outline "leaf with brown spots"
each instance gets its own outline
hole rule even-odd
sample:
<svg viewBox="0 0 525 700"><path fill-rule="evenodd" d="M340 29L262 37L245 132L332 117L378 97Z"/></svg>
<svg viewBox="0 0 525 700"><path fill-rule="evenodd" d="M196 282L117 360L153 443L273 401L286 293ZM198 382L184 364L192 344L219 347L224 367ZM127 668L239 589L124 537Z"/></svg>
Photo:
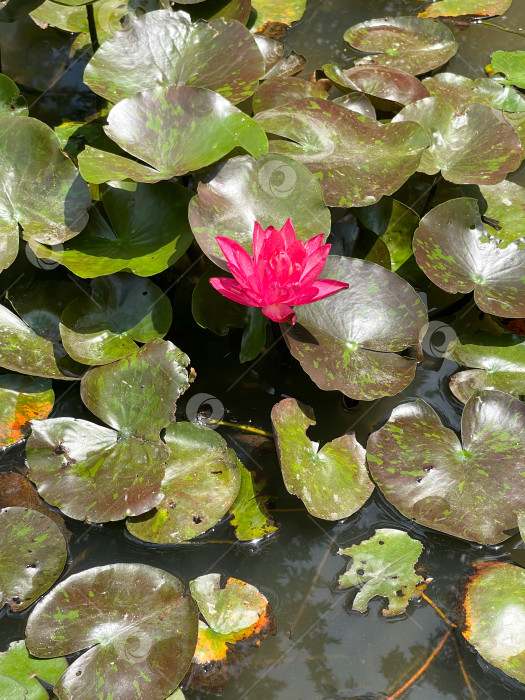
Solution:
<svg viewBox="0 0 525 700"><path fill-rule="evenodd" d="M54 405L54 395L51 380L47 379L14 374L0 375L0 446L7 446L25 438L30 430L28 424L32 419L46 419Z"/></svg>

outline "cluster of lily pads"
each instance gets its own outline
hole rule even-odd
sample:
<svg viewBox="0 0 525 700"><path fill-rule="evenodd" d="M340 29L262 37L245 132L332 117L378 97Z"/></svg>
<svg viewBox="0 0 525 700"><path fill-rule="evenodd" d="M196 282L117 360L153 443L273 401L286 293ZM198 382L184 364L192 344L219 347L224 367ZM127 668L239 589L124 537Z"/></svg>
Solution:
<svg viewBox="0 0 525 700"><path fill-rule="evenodd" d="M451 28L433 17L503 14L512 0L438 0L416 16L376 19L349 28L343 39L361 55L350 69L327 63L308 80L298 76L307 62L267 34L301 17L305 2L289 3L285 14L277 2L197 0L143 3L72 0L6 0L0 8L0 21L10 21L29 11L35 22L78 33L71 50L92 52L83 77L103 106L90 120L51 127L30 116L20 89L8 76L0 75L0 265L5 296L0 318L0 444L8 446L26 439L27 475L14 474L24 495L0 503L0 603L23 612L58 581L67 563L67 542L52 506L69 518L90 523L124 522L128 533L146 543L175 545L198 537L229 515L239 542L267 537L278 530L264 504L263 487L216 431L189 421L174 421L177 400L195 378L186 354L165 337L172 327L171 275L195 274L192 311L197 324L224 336L232 326L243 330L240 361L254 360L267 343L267 320L256 307L242 306L219 295L208 281L229 268L216 238L224 235L251 252L254 222L279 228L290 218L302 242L320 234L333 245L322 275L349 286L331 297L295 308L297 324L277 326L291 353L318 387L364 402L398 394L410 384L421 361L429 319L422 294L448 293L458 305L471 298L483 319L472 328L457 327L446 356L466 368L452 376L449 389L464 404L461 441L425 400L400 403L364 447L348 433L320 447L305 432L314 422L313 411L290 397L274 405L272 420L285 487L317 518L336 521L356 514L377 487L398 512L424 526L486 546L505 541L517 527L525 528L525 379L525 188L507 178L525 158L525 53L495 51L486 77L472 79L439 70L459 49ZM180 686L206 688L212 659L231 657L240 643L256 643L275 629L267 599L250 584L209 573L185 585L166 571L140 564L116 564L89 569L63 579L30 611L25 639L0 656L0 697L45 699L47 693L34 676L49 684L60 700L102 697L182 698ZM389 598L384 615L399 615L429 582L414 569L423 546L403 531L381 529L371 539L341 551L354 560L338 585L361 588L352 606L363 613L375 594ZM465 637L493 664L525 684L523 637L494 650L489 643L507 612L498 590L515 590L515 605L525 616L524 570L507 563L481 563L465 591ZM79 384L82 403L94 420L51 415L56 380ZM413 186L418 194L407 205L396 192ZM71 665L64 657L84 651Z"/></svg>

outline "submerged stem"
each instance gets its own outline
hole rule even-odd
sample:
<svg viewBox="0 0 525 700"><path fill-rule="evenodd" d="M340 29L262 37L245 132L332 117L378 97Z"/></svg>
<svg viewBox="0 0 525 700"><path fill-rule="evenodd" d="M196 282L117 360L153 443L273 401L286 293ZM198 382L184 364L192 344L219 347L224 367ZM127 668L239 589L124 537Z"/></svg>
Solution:
<svg viewBox="0 0 525 700"><path fill-rule="evenodd" d="M422 592L421 596L423 600L425 600L437 613L446 623L450 628L455 628L458 626L454 622L450 621L440 608L423 592Z"/></svg>
<svg viewBox="0 0 525 700"><path fill-rule="evenodd" d="M208 425L219 425L223 426L236 428L243 431L265 436L273 439L273 434L267 431L253 427L249 425L242 424L219 420L215 420L211 419L205 422Z"/></svg>
<svg viewBox="0 0 525 700"><path fill-rule="evenodd" d="M478 22L478 24L481 24L495 28L496 28L502 31L513 34L523 37L525 37L525 33L509 29L493 23L485 20L480 21L482 22Z"/></svg>

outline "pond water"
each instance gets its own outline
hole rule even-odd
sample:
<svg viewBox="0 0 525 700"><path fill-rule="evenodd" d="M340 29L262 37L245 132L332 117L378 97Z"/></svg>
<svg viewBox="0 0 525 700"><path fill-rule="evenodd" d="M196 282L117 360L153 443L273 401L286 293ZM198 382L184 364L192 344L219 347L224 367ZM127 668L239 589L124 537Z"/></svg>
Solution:
<svg viewBox="0 0 525 700"><path fill-rule="evenodd" d="M219 572L254 584L268 597L277 620L277 634L265 640L224 692L224 700L293 700L388 697L421 666L446 632L447 626L427 603L410 604L407 614L388 621L381 616L382 601L373 600L366 615L350 611L352 593L335 590L336 578L346 565L336 551L368 537L379 527L401 527L424 544L421 560L433 579L426 592L450 618L455 619L459 583L469 574L472 561L487 559L514 562L525 566L525 546L517 534L498 547L481 547L434 532L402 517L376 493L355 516L335 524L309 517L299 500L286 493L272 440L225 426L218 429L246 466L266 476L278 533L261 543L237 544L231 526L225 521L193 544L165 547L147 546L126 535L122 524L91 526L68 520L71 531L69 575L94 566L119 562L141 562L167 570L186 582L207 572ZM241 366L237 358L240 339L235 331L224 339L198 329L191 317L183 315L189 304L193 281L190 273L179 278L174 273L155 280L165 288L169 286L176 320L169 338L190 356L198 377L179 405L178 418L186 420L185 405L192 396L203 393L215 396L225 408L224 419L271 431L270 410L275 403L289 395L314 407L318 423L309 436L324 442L353 429L362 443L400 402L422 397L438 411L446 425L458 431L462 406L450 393L447 382L458 366L432 352L418 368L414 382L400 395L371 402L345 402L338 392L321 392L285 350L283 339L269 337L265 352L252 362ZM330 60L347 66L353 54L342 38L344 30L360 21L388 15L412 14L422 6L415 0L310 0L304 19L288 32L283 41L308 58L308 72ZM451 638L429 668L403 696L408 700L515 700L525 697L524 688L486 664L458 635L457 644ZM28 98L56 80L54 88L35 106L33 115L54 122L56 100L71 100L69 116L74 118L94 107L79 87L82 63L63 76L69 38L58 32L39 48L42 65L37 84L25 78L20 46L16 38L35 34L33 28L24 20L0 31L4 71L28 87ZM454 28L461 49L450 65L452 71L471 77L481 76L493 49L525 49L525 38L486 26L475 26L466 31ZM466 297L458 309L456 296L433 292L427 299L432 319L461 328L479 313ZM0 651L12 641L23 638L27 613L15 614L0 612ZM91 419L78 400L78 389L65 386L52 415L74 415ZM506 18L495 21L513 30L525 26L525 5L517 0ZM2 468L10 468L24 458L17 447L3 453ZM475 695L468 690L457 659L460 655ZM188 690L188 700L208 697ZM405 192L406 199L413 202L413 193Z"/></svg>

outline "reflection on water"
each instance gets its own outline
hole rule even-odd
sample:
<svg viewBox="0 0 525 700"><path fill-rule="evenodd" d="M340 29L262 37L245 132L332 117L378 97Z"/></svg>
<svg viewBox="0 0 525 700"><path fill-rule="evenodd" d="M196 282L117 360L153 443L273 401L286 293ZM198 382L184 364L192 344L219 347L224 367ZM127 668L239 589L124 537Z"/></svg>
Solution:
<svg viewBox="0 0 525 700"><path fill-rule="evenodd" d="M220 429L247 467L268 475L274 516L281 530L267 541L252 545L235 545L231 525L223 523L197 543L172 547L147 546L126 535L121 524L91 527L71 521L71 574L93 566L119 562L142 562L165 569L186 581L208 572L218 572L248 581L261 589L274 607L278 628L277 635L264 641L236 680L225 689L224 700L295 700L387 697L421 666L443 637L447 627L426 603L411 604L403 617L387 621L381 616L381 601L372 601L367 615L350 612L352 592L336 590L335 583L346 562L336 551L371 536L377 527L401 527L425 544L421 560L434 580L426 592L454 619L458 586L474 560L481 558L512 560L525 566L525 548L518 536L497 547L480 547L422 528L401 516L376 493L358 514L340 523L319 522L300 509L302 503L285 492L275 452L256 440L250 440L233 429ZM174 288L172 302L179 312L171 339L189 354L199 376L181 403L179 419L185 419L184 402L201 391L217 397L226 408L224 420L248 423L270 431L270 409L280 399L289 395L314 406L318 423L309 433L323 442L352 429L362 443L399 402L421 397L433 404L448 426L458 430L462 408L448 390L448 379L458 366L438 358L428 358L418 369L415 380L402 394L346 410L338 392L320 392L287 352L282 340L248 366L237 364L239 334L222 339L198 329L187 315L191 285L185 280ZM59 122L57 104L70 118L92 108L84 92L73 98L80 85L81 69L65 73L71 37L56 31L36 31L24 21L0 28L3 68L36 96L55 80L59 81L33 114ZM353 51L341 40L345 29L357 22L390 14L411 14L423 6L414 0L379 1L316 0L310 1L305 19L287 34L286 43L309 58L308 72L329 60L348 65ZM435 661L404 697L408 700L472 700L461 675L455 643L450 639ZM525 40L487 27L475 27L466 32L454 29L462 48L451 69L463 74L480 76L493 48L525 48ZM523 688L491 669L459 638L459 648L477 700L516 700L525 696ZM23 635L27 613L15 614L0 613L0 650ZM73 390L57 406L53 415L87 415ZM456 299L450 295L433 293L429 299L431 309L443 309L447 323L453 316L449 309ZM516 0L506 24L516 27L525 20L525 7ZM10 467L17 462L17 448L2 456L2 466ZM28 64L21 62L20 54L28 55L28 44L35 53ZM199 700L200 694L187 692L187 700ZM456 311L468 320L471 309ZM217 545L206 540L227 541ZM42 68L35 74L35 62Z"/></svg>

